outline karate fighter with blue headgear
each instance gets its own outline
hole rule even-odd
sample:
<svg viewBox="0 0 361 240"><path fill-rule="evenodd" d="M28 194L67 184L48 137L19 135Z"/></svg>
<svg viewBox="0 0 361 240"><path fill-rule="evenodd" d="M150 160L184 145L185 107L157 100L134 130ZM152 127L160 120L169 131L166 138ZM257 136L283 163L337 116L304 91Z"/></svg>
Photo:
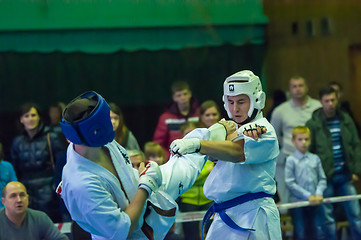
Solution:
<svg viewBox="0 0 361 240"><path fill-rule="evenodd" d="M278 142L274 129L263 116L261 111L264 107L266 97L259 78L250 71L245 70L236 73L227 78L224 83L224 93L223 97L224 105L229 117L237 124L237 131L227 136L227 132L232 122L223 123L225 128L223 141L212 141L195 138L174 140L171 146L171 150L181 156L186 156L190 153L199 152L217 160L217 163L204 184L204 194L210 199L214 200L215 204L209 209L203 220L203 226L215 211L216 214L205 239L225 239L229 240L236 239L282 239L280 227L279 213L272 197L276 191L276 185L274 180L277 157L279 153Z"/></svg>
<svg viewBox="0 0 361 240"><path fill-rule="evenodd" d="M206 156L199 153L195 153L180 157L172 156L168 162L160 167L155 162L151 162L146 165L142 164L139 172L133 168L125 149L114 140L114 133L110 118L110 109L103 97L95 92L87 92L82 94L69 103L63 113L63 119L61 123L61 127L64 134L70 142L67 152L67 162L63 170L62 183L58 189L73 220L77 222L83 229L91 233L93 239L163 239L174 222L178 207L174 200L190 188L195 181L206 161ZM222 137L223 128L218 126L208 129L199 129L188 136L204 140L217 139L217 132Z"/></svg>

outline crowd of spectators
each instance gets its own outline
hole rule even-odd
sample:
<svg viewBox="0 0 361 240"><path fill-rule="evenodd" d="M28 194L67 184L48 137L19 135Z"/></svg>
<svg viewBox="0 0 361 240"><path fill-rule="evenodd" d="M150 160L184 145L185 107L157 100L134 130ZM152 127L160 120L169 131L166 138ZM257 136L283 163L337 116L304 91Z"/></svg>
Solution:
<svg viewBox="0 0 361 240"><path fill-rule="evenodd" d="M361 147L357 129L349 105L342 94L342 86L336 81L321 89L318 100L310 97L306 80L300 76L290 77L288 93L289 100L285 91L277 90L274 95L274 103L267 115L277 134L280 150L277 166L276 175L279 203L285 203L304 200L310 201L311 205L318 205L321 210L300 212L296 210L290 211L297 232L294 239L304 239L306 229L301 227L308 221L301 221L303 214L307 215L304 219L318 212L316 226L327 230L327 239L336 239L336 234L334 210L332 204L322 204L322 198L343 195L353 195L357 194L353 184L361 173ZM0 190L10 183L22 191L31 209L42 212L39 216L47 221L44 213L54 222L72 221L60 197L55 194L55 188L61 180L62 169L66 162L66 151L68 143L63 135L59 124L64 104L56 103L49 107L49 123L45 124L35 103L28 102L21 106L18 120L23 130L13 138L9 156L5 156L0 142ZM160 116L152 139L140 139L147 144L141 149L136 137L126 125L122 111L116 103L109 103L111 120L115 134L115 140L126 149L134 168L138 167L141 162L154 161L161 165L167 161L170 155L169 146L172 141L180 138L195 128L208 128L222 118L221 110L215 101L209 100L199 104L186 81L176 81L171 85L172 101ZM203 183L214 167L214 163L208 161L193 187L178 199L181 212L206 210L213 203L203 195ZM350 224L351 236L355 239L361 239L361 216L359 202L355 200L344 203L345 212ZM200 239L200 227L198 222L183 223L183 233L170 235L168 239ZM305 152L300 151L295 141L300 135L307 140L309 134L309 143ZM313 179L323 180L324 187L311 187L308 181ZM295 177L296 169L301 167L304 171ZM7 202L7 191L3 191L3 202ZM78 233L82 231L74 222L74 227ZM305 162L299 162L304 159L312 159ZM5 207L0 202L0 209ZM83 232L83 236L91 236ZM295 168L290 172L290 166ZM324 170L325 178L321 176ZM317 196L317 202L313 196Z"/></svg>

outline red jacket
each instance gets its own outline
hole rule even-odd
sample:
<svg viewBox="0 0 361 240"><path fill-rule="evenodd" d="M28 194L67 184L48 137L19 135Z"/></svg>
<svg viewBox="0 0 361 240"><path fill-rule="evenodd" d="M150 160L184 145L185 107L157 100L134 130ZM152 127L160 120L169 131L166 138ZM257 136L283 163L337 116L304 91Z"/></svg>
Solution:
<svg viewBox="0 0 361 240"><path fill-rule="evenodd" d="M187 116L185 116L180 113L176 103L174 102L170 105L166 111L159 117L158 123L154 133L153 140L162 146L166 154L166 161L169 157L169 147L173 140L181 138L180 126L187 121L198 122L199 116L199 108L198 101L192 98L191 101L191 107L189 112Z"/></svg>

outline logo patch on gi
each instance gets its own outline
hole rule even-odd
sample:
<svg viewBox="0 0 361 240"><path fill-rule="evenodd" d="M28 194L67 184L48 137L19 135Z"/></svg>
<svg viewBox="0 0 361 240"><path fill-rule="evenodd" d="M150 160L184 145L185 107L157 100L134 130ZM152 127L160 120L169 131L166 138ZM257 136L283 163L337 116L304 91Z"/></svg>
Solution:
<svg viewBox="0 0 361 240"><path fill-rule="evenodd" d="M232 92L234 91L234 84L230 84L229 87L229 91Z"/></svg>

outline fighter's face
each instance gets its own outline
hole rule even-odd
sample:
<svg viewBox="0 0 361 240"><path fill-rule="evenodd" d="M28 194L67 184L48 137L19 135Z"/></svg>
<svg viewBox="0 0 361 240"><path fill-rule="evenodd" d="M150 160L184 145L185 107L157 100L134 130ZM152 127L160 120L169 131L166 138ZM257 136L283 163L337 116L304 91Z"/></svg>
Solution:
<svg viewBox="0 0 361 240"><path fill-rule="evenodd" d="M335 92L333 92L333 93L322 96L321 101L322 107L324 112L326 116L327 117L331 117L335 116L338 102L338 99Z"/></svg>
<svg viewBox="0 0 361 240"><path fill-rule="evenodd" d="M297 133L292 139L292 141L295 146L297 150L303 154L304 154L308 151L308 147L309 147L311 140L310 142L310 137L308 133Z"/></svg>
<svg viewBox="0 0 361 240"><path fill-rule="evenodd" d="M245 94L239 94L241 95L233 96L227 96L228 105L230 113L231 113L232 117L233 120L238 123L242 123L244 121L248 118L248 113L250 106L250 101L249 97Z"/></svg>
<svg viewBox="0 0 361 240"><path fill-rule="evenodd" d="M110 116L113 128L113 131L116 131L119 126L120 119L119 115L118 115L115 113L111 111L110 112Z"/></svg>
<svg viewBox="0 0 361 240"><path fill-rule="evenodd" d="M38 126L40 121L40 117L37 111L33 106L28 112L24 114L20 117L20 121L24 126L25 130L28 131L36 129Z"/></svg>
<svg viewBox="0 0 361 240"><path fill-rule="evenodd" d="M220 113L218 112L217 108L213 106L213 107L208 108L200 117L202 122L207 126L205 127L209 127L214 124L218 121L219 121L220 117Z"/></svg>
<svg viewBox="0 0 361 240"><path fill-rule="evenodd" d="M307 86L303 78L295 78L290 80L289 91L290 89L290 94L293 99L301 99L307 96L308 90Z"/></svg>

